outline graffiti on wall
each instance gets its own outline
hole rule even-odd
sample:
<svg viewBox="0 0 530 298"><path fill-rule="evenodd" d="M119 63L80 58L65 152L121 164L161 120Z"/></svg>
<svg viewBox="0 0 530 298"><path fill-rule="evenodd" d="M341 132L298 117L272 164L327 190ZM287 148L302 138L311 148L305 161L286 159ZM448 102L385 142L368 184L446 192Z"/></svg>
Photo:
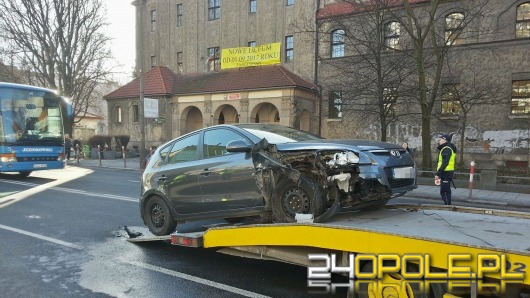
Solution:
<svg viewBox="0 0 530 298"><path fill-rule="evenodd" d="M464 152L469 153L492 153L501 154L505 153L518 154L530 154L530 130L517 129L513 130L494 130L482 131L475 126L469 125L464 131ZM389 126L387 142L399 144L402 142L408 142L410 147L421 150L422 144L422 132L421 125L408 124L404 123L394 123ZM462 131L448 132L436 131L431 133L431 147L434 152L438 143L438 139L441 134L452 134L452 140L458 148L462 148L461 139ZM370 124L366 129L360 131L358 137L367 139L380 140L380 132L379 125L375 124Z"/></svg>

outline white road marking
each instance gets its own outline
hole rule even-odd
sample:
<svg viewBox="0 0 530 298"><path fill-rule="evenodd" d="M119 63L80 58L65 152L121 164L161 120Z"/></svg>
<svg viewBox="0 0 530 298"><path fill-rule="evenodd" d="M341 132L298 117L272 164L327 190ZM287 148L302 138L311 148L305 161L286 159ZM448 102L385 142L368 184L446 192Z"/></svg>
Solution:
<svg viewBox="0 0 530 298"><path fill-rule="evenodd" d="M158 272L186 280L234 293L243 296L261 298L267 298L270 296L266 296L227 285L209 280L198 277L152 265L135 261L129 261L121 259L120 261L122 262L149 270ZM45 236L0 224L0 229L2 229L28 236L77 250L82 250L86 249L82 246Z"/></svg>
<svg viewBox="0 0 530 298"><path fill-rule="evenodd" d="M58 187L55 185L59 185L67 181L75 179L79 176L65 180L55 181L41 185L27 182L15 181L0 179L0 182L10 183L15 184L32 187L33 188L4 197L0 199L0 208L21 200L47 189L51 189L64 192L73 193L90 196L100 197L133 202L138 202L138 199L121 196L106 194L91 193L84 191ZM266 298L270 297L212 281L198 277L175 271L139 262L121 260L126 263L149 270L158 272L186 280L234 293L239 295L249 297ZM0 224L0 229L6 230L35 238L78 250L86 249L82 246L45 236ZM140 182L138 181L129 181L132 182ZM2 207L1 203L5 203Z"/></svg>
<svg viewBox="0 0 530 298"><path fill-rule="evenodd" d="M4 197L0 199L0 208L8 206L36 194L64 183L78 178L86 175L94 171L87 169L82 169L73 173L69 173L65 179L58 179L41 185L24 182L18 182L6 180L0 180L2 182L7 182L21 185L32 186L32 188L30 189L15 193L15 194Z"/></svg>
<svg viewBox="0 0 530 298"><path fill-rule="evenodd" d="M32 189L14 193L14 194L6 196L0 199L0 208L4 207L15 202L25 198L38 192L48 189L65 192L89 196L106 198L125 201L134 202L138 202L138 199L129 197L101 193L94 193L80 190L58 187L51 186L50 183L45 184L41 185L27 182L15 181L0 179L0 182L4 182L14 184L32 187ZM38 189L37 192L33 190ZM10 201L8 205L8 201ZM2 203L5 202L5 204Z"/></svg>
<svg viewBox="0 0 530 298"><path fill-rule="evenodd" d="M219 289L230 292L247 297L253 297L266 298L270 297L259 294L234 287L212 281L194 276L179 272L167 269L161 267L155 266L140 262L134 261L121 260L122 262L146 269L162 273L168 275L187 280Z"/></svg>
<svg viewBox="0 0 530 298"><path fill-rule="evenodd" d="M39 239L54 243L60 245L79 250L83 250L85 248L84 247L71 243L56 239L41 235L26 231L11 227L3 225L0 224L0 228L6 230L25 235Z"/></svg>

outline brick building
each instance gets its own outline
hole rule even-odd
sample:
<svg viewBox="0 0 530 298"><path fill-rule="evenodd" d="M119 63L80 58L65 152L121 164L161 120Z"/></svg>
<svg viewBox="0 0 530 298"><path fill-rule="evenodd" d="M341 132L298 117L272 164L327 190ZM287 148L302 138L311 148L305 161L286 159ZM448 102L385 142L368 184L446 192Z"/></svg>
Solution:
<svg viewBox="0 0 530 298"><path fill-rule="evenodd" d="M147 0L143 8L143 22L137 5L137 49L142 46L143 57L137 56L147 67L145 97L159 98L162 118L148 121L146 137L149 145L156 145L193 129L219 123L242 122L277 122L315 132L327 137L380 139L384 130L389 142L408 141L416 150L421 150L422 125L414 82L414 63L410 59L414 43L403 22L407 13L402 6L385 7L368 5L379 1L299 0ZM466 159L497 159L498 163L510 162L528 166L530 141L530 1L477 0L451 1L440 1L433 25L447 52L443 68L440 73L438 91L433 97L431 136L434 150L436 136L442 132L453 132L456 146L465 145ZM109 107L109 130L111 134L131 133L131 143L139 141L138 112L137 82L133 81L105 97ZM221 49L264 45L276 42L281 42L281 65L221 70ZM375 25L381 53L366 60L370 40L357 35L367 29L367 24ZM409 0L411 9L421 18L429 8L430 0ZM387 76L373 77L373 69L366 68L366 61L379 57ZM434 62L427 75L429 80L436 77ZM282 83L262 84L278 76ZM465 99L470 107L463 110L459 103ZM194 88L188 88L190 80L198 82ZM369 85L367 81L378 81L378 85ZM142 29L143 43L139 41ZM218 79L224 83L211 83Z"/></svg>

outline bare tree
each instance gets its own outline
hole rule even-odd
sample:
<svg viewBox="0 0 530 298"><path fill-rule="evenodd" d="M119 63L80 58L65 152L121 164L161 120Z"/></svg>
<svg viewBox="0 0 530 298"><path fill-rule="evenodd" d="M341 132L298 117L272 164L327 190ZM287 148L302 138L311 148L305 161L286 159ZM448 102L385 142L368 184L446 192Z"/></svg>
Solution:
<svg viewBox="0 0 530 298"><path fill-rule="evenodd" d="M328 83L335 90L342 90L342 105L343 121L353 120L357 116L362 115L363 119L373 119L379 122L381 140L386 142L388 125L402 117L410 114L411 109L406 99L408 91L402 84L411 73L407 65L411 63L408 56L401 55L399 47L386 38L389 30L385 25L390 15L379 1L367 2L358 5L353 1L349 3L359 12L354 18L338 18L330 21L326 20L317 27L325 29L319 35L324 37L324 43L328 42L331 46L330 50L332 59L320 59L334 74ZM325 53L322 58L329 54Z"/></svg>
<svg viewBox="0 0 530 298"><path fill-rule="evenodd" d="M453 61L452 57L448 57L446 81L452 82L442 85L441 94L439 98L442 102L442 110L438 118L448 126L457 128L460 132L458 164L462 169L464 165L465 135L466 128L469 123L469 118L471 113L489 106L509 105L509 101L503 102L500 101L502 92L501 88L492 81L496 79L491 74L496 72L483 64L476 63L472 72L469 74L464 75L463 70L453 66L459 64L462 59L466 59L464 54L457 51L454 54L456 61ZM448 115L451 120L448 122L443 118ZM451 119L456 115L457 119ZM485 55L478 55L482 57Z"/></svg>
<svg viewBox="0 0 530 298"><path fill-rule="evenodd" d="M7 44L16 66L29 71L28 83L36 84L55 89L72 100L75 115L83 118L91 104L94 90L98 84L106 81L111 70L108 65L108 60L112 58L108 45L110 38L105 35L103 30L107 24L104 17L105 13L102 0L4 0L0 2L0 14L2 18L0 22L0 38ZM67 123L66 130L71 133L73 123Z"/></svg>
<svg viewBox="0 0 530 298"><path fill-rule="evenodd" d="M336 73L342 74L334 79L346 78L342 83L344 87L352 91L347 103L346 109L355 109L365 114L377 114L381 125L382 140L386 133L385 126L403 116L417 114L422 128L422 165L424 169L432 169L431 150L431 124L434 104L438 102L441 84L445 74L448 53L452 52L464 39L474 41L479 33L484 34L490 32L481 21L488 11L490 0L445 1L441 0L423 1L401 0L339 0L342 4L343 11L350 11L346 14L322 20L319 25L328 24L327 29L345 28L345 38L349 39L348 47L354 50L346 55L351 57L326 60L330 65L334 65ZM387 109L393 105L401 104L397 114ZM332 39L320 43L334 45ZM359 99L371 98L359 105ZM331 85L340 85L333 81L332 76ZM330 32L325 32L324 36L330 36Z"/></svg>
<svg viewBox="0 0 530 298"><path fill-rule="evenodd" d="M396 1L390 0L382 0L386 5L388 10L406 34L410 47L409 53L414 61L415 79L411 81L411 88L417 87L416 99L421 111L422 141L422 165L424 169L431 169L432 165L431 150L431 117L434 105L439 95L447 54L460 39L466 38L473 39L478 33L480 29L473 26L485 15L489 0L478 0L456 1L446 2L452 5L452 11L458 11L458 17L448 16L441 8L441 0L432 0L429 4L417 5L411 4L409 0L402 0L400 4L396 5ZM484 31L487 28L479 28Z"/></svg>

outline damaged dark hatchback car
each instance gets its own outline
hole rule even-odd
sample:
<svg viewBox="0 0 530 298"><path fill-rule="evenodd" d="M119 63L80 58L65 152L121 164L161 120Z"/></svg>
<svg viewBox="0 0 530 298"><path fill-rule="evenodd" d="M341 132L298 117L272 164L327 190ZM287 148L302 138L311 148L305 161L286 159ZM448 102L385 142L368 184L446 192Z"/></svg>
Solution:
<svg viewBox="0 0 530 298"><path fill-rule="evenodd" d="M222 217L231 223L246 217L258 216L280 222L294 222L297 214L307 214L315 222L325 221L341 211L375 208L384 205L391 199L416 188L416 167L413 159L407 151L396 145L382 142L362 140L329 140L306 132L283 126L266 124L237 124L213 126L189 133L160 146L152 156L142 176L140 207L142 220L154 235L168 235L176 229L177 223Z"/></svg>

